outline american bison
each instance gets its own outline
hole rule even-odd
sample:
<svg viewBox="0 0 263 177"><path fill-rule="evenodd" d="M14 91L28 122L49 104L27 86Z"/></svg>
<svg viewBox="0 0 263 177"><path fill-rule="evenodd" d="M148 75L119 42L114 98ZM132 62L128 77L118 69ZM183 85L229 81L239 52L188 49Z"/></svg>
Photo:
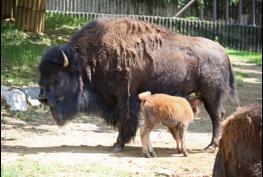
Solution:
<svg viewBox="0 0 263 177"><path fill-rule="evenodd" d="M175 96L171 96L166 94L152 94L148 91L139 94L139 98L141 101L141 111L143 115L144 119L144 126L140 129L142 146L143 148L143 153L145 157L156 157L156 154L151 144L150 137L150 133L160 122L167 127L173 136L176 141L177 145L177 149L179 153L182 152L184 156L187 156L187 152L185 142L185 134L189 124L194 119L194 114L191 105L191 101L190 103L184 98ZM196 108L197 107L195 99L194 101L194 106L192 107Z"/></svg>
<svg viewBox="0 0 263 177"><path fill-rule="evenodd" d="M219 149L217 153L213 171L213 177L262 177L262 113L262 103L257 102L244 107L239 108L236 112L226 119L226 123L224 126L222 136L219 143Z"/></svg>
<svg viewBox="0 0 263 177"><path fill-rule="evenodd" d="M236 100L234 76L229 58L221 45L208 39L197 37L191 37L178 34L156 25L134 19L124 18L102 18L93 21L76 33L67 44L60 46L56 46L46 51L43 56L39 66L40 77L39 84L41 88L39 100L49 105L53 116L58 125L62 125L80 111L97 114L104 118L108 124L118 128L119 134L113 149L115 152L123 150L124 145L130 141L135 135L138 127L138 118L139 106L138 93L148 90L154 93L164 93L172 95L179 95L185 97L192 93L199 94L210 117L213 125L213 135L212 140L208 147L214 147L218 144L219 132L221 125L221 121L224 114L224 109L222 104L225 97L230 94Z"/></svg>

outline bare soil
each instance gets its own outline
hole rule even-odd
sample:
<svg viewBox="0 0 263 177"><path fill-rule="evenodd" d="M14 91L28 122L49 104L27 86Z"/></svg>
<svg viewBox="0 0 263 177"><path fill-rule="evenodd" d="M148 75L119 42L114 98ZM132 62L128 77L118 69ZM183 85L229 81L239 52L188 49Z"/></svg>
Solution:
<svg viewBox="0 0 263 177"><path fill-rule="evenodd" d="M87 164L95 162L116 168L123 169L130 172L135 176L143 176L140 174L147 174L147 176L192 176L190 177L199 176L207 177L212 175L212 170L216 153L210 153L204 152L201 150L211 142L211 121L202 107L202 111L190 126L186 135L186 145L190 152L188 157L184 157L175 150L176 144L172 137L165 127L160 126L151 133L151 140L158 156L157 158L143 158L142 153L139 131L133 141L127 144L123 152L117 153L112 153L112 146L117 137L117 130L107 126L100 118L92 117L80 116L74 121L61 128L56 125L50 116L43 118L39 121L26 122L9 117L4 117L4 121L1 124L1 164L9 164L21 158L26 158L39 161L45 164L56 162L63 164L76 164L81 162ZM241 105L245 105L257 99L262 97L262 70L261 66L233 60L234 71L243 72L245 76L242 83L238 83L237 86ZM235 104L227 100L225 103L225 108L228 115L235 110ZM78 176L77 172L73 174L64 176Z"/></svg>

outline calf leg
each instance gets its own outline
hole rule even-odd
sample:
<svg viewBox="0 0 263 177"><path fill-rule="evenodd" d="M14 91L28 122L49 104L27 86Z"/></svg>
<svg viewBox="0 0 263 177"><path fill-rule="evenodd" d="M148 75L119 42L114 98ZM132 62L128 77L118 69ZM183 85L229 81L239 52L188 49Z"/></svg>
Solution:
<svg viewBox="0 0 263 177"><path fill-rule="evenodd" d="M150 139L150 131L147 135L148 142L147 143L148 147L147 145L148 148L148 151L152 157L157 157L157 155L154 150Z"/></svg>
<svg viewBox="0 0 263 177"><path fill-rule="evenodd" d="M182 151L181 146L181 142L179 134L179 132L176 127L172 127L174 128L169 128L169 129L175 140L176 140L177 148L178 153L181 153Z"/></svg>
<svg viewBox="0 0 263 177"><path fill-rule="evenodd" d="M184 126L184 125L180 123L178 128L179 138L181 141L181 146L182 152L185 157L187 156L187 152L185 142L185 135L187 128L187 126Z"/></svg>
<svg viewBox="0 0 263 177"><path fill-rule="evenodd" d="M152 119L145 117L144 126L144 127L140 129L142 146L143 148L143 152L144 156L149 158L150 157L155 157L157 156L152 146L150 139L150 133L154 128L155 127L160 123L159 121L152 118Z"/></svg>
<svg viewBox="0 0 263 177"><path fill-rule="evenodd" d="M144 127L140 129L141 140L143 152L144 157L148 157L147 158L151 157L150 153L148 151L148 145L147 138L147 134L149 134L149 129L146 128L148 127Z"/></svg>

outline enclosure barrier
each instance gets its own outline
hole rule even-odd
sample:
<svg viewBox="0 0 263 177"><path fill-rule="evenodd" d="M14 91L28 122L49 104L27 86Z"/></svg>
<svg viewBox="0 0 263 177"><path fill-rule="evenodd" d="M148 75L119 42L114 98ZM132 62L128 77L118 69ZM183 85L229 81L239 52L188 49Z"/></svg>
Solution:
<svg viewBox="0 0 263 177"><path fill-rule="evenodd" d="M87 22L99 17L113 17L111 18L120 17L126 17L135 18L152 23L164 26L171 30L171 31L191 36L198 36L205 37L218 42L225 47L227 47L239 50L255 51L256 52L262 51L262 31L261 27L227 24L217 23L202 21L198 21L186 20L181 18L171 17L148 16L136 15L110 14L93 13L81 12L71 12L51 11L47 11L48 14L55 14L75 16L81 18L87 19Z"/></svg>
<svg viewBox="0 0 263 177"><path fill-rule="evenodd" d="M7 18L14 19L14 17L16 6L16 2L13 0L1 0L1 18L3 19Z"/></svg>
<svg viewBox="0 0 263 177"><path fill-rule="evenodd" d="M45 12L46 0L28 0L26 1L18 0L16 5L15 22L17 26L21 27L22 30L29 30L38 33L40 33L44 31L44 16Z"/></svg>

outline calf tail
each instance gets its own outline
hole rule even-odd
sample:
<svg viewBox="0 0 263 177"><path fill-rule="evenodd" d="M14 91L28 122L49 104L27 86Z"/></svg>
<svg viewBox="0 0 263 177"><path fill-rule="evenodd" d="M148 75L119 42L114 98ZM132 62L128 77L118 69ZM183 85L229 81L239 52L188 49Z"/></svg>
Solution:
<svg viewBox="0 0 263 177"><path fill-rule="evenodd" d="M147 98L147 97L151 95L151 92L149 91L145 91L147 92L143 92L138 95L138 96L141 101L145 101Z"/></svg>
<svg viewBox="0 0 263 177"><path fill-rule="evenodd" d="M236 107L240 107L239 102L239 101L236 90L235 82L235 78L232 67L230 63L230 59L229 61L229 69L230 73L229 80L230 90L231 88L230 93L230 94L234 101L236 105Z"/></svg>

